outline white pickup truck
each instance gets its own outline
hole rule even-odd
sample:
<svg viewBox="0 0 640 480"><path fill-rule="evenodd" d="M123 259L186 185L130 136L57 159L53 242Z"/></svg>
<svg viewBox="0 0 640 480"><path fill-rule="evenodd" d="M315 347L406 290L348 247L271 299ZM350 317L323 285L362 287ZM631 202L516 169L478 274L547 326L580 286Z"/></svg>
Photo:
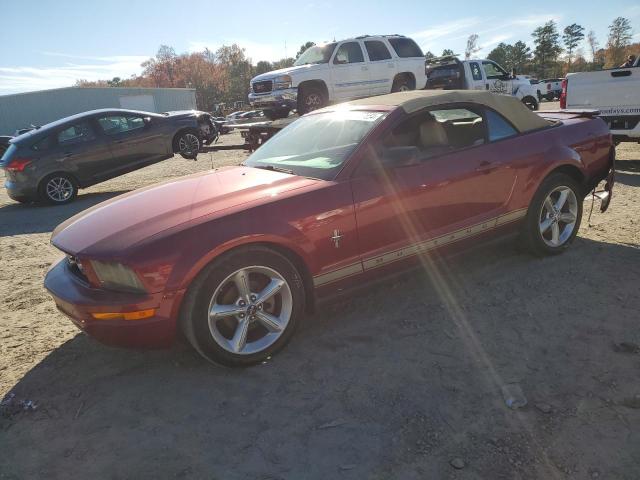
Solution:
<svg viewBox="0 0 640 480"><path fill-rule="evenodd" d="M255 108L263 109L266 116L271 119L284 118L295 108L300 115L332 103L398 91L424 88L426 82L425 69L425 58L420 48L412 39L399 35L363 36L311 47L298 58L292 67L264 73L253 78L250 83L249 103Z"/></svg>
<svg viewBox="0 0 640 480"><path fill-rule="evenodd" d="M486 90L500 94L512 95L518 98L528 107L533 110L538 110L537 89L531 83L529 79L515 75L515 72L509 74L498 64L490 60L459 60L455 55L428 59L425 67L427 78L426 89L455 89Z"/></svg>
<svg viewBox="0 0 640 480"><path fill-rule="evenodd" d="M629 141L640 142L640 56L636 59L633 67L612 69L599 71L571 73L565 78L560 100L561 108L572 109L591 109L598 110L601 117L608 125L616 142Z"/></svg>

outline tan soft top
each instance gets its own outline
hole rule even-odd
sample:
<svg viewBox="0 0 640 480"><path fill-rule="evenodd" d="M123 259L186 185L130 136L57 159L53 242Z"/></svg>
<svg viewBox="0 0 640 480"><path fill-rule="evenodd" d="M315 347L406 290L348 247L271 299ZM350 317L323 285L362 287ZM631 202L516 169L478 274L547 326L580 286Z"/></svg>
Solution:
<svg viewBox="0 0 640 480"><path fill-rule="evenodd" d="M549 122L531 111L519 100L515 97L482 91L466 90L418 90L414 91L401 92L365 98L346 103L346 105L372 105L397 106L403 108L408 115L426 107L446 105L453 103L474 103L484 105L493 109L511 121L516 128L521 132L531 131L549 126Z"/></svg>

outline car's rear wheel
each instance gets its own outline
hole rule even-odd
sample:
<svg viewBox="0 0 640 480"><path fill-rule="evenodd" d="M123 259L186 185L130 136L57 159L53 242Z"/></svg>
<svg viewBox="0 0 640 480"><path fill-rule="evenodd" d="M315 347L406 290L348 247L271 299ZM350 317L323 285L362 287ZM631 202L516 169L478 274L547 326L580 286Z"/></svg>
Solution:
<svg viewBox="0 0 640 480"><path fill-rule="evenodd" d="M533 97L531 96L527 96L522 99L522 103L528 108L533 111L539 110L538 109L539 105L537 100Z"/></svg>
<svg viewBox="0 0 640 480"><path fill-rule="evenodd" d="M414 89L410 78L406 75L399 75L394 79L392 87L391 92L400 92L409 91Z"/></svg>
<svg viewBox="0 0 640 480"><path fill-rule="evenodd" d="M67 174L63 173L55 173L46 177L40 182L38 190L39 198L43 203L58 205L67 204L74 200L78 192L78 186L74 178Z"/></svg>
<svg viewBox="0 0 640 480"><path fill-rule="evenodd" d="M297 111L299 115L303 115L311 111L322 108L327 105L328 101L325 94L322 89L314 85L303 86L297 100Z"/></svg>
<svg viewBox="0 0 640 480"><path fill-rule="evenodd" d="M197 278L191 287L183 309L181 324L185 336L197 351L209 361L228 366L248 366L262 361L277 352L288 343L304 311L305 295L302 279L293 264L285 257L270 249L262 247L250 247L240 249L210 264Z"/></svg>
<svg viewBox="0 0 640 480"><path fill-rule="evenodd" d="M184 159L196 159L201 147L201 141L199 136L195 130L185 130L178 135L176 142L177 151Z"/></svg>
<svg viewBox="0 0 640 480"><path fill-rule="evenodd" d="M561 173L551 175L545 179L534 196L527 213L524 229L522 236L526 247L533 253L539 255L547 255L558 254L566 250L573 241L579 229L582 215L583 198L580 186L572 177Z"/></svg>

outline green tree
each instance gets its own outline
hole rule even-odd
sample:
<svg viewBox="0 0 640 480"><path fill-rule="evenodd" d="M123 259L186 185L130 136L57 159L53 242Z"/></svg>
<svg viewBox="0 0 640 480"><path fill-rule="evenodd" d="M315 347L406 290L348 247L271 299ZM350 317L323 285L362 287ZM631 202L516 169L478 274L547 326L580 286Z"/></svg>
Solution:
<svg viewBox="0 0 640 480"><path fill-rule="evenodd" d="M294 63L296 59L289 57L288 58L284 58L277 61L273 62L273 66L272 64L274 70L291 67Z"/></svg>
<svg viewBox="0 0 640 480"><path fill-rule="evenodd" d="M431 59L436 57L435 56L431 51L427 51L425 54L425 58L427 59Z"/></svg>
<svg viewBox="0 0 640 480"><path fill-rule="evenodd" d="M510 50L507 63L507 67L510 69L515 68L517 72L522 72L531 61L531 49L522 41L517 41Z"/></svg>
<svg viewBox="0 0 640 480"><path fill-rule="evenodd" d="M316 45L314 44L316 43L309 41L300 46L295 58L297 59L309 48Z"/></svg>
<svg viewBox="0 0 640 480"><path fill-rule="evenodd" d="M572 55L576 47L577 47L584 37L584 27L583 27L575 23L565 27L563 33L563 41L566 48L568 64L571 65Z"/></svg>
<svg viewBox="0 0 640 480"><path fill-rule="evenodd" d="M487 56L487 58L502 66L508 67L508 63L507 65L509 55L509 51L512 47L508 45L503 42L501 42L493 49L491 51Z"/></svg>
<svg viewBox="0 0 640 480"><path fill-rule="evenodd" d="M557 59L562 51L559 41L560 35L557 30L556 22L552 20L535 29L532 35L534 39L535 48L534 53L534 61L536 65L539 79L551 76L553 72L557 70Z"/></svg>
<svg viewBox="0 0 640 480"><path fill-rule="evenodd" d="M122 79L119 77L115 77L111 80L107 80L107 84L111 87L118 87L122 86Z"/></svg>
<svg viewBox="0 0 640 480"><path fill-rule="evenodd" d="M442 56L451 56L455 55L454 51L450 49L444 49L442 53Z"/></svg>
<svg viewBox="0 0 640 480"><path fill-rule="evenodd" d="M260 74L268 72L274 69L271 63L267 61L260 61L256 64L255 71L255 75L260 75Z"/></svg>
<svg viewBox="0 0 640 480"><path fill-rule="evenodd" d="M623 17L616 17L609 27L609 34L607 44L606 60L607 66L612 67L619 66L624 60L626 48L629 46L632 36L632 29L629 20Z"/></svg>

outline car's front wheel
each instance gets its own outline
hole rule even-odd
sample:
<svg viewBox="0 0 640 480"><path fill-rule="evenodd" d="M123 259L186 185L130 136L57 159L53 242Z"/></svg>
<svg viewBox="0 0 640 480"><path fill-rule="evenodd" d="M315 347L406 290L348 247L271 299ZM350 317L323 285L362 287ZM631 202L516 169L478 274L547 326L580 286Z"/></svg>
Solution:
<svg viewBox="0 0 640 480"><path fill-rule="evenodd" d="M39 185L38 192L39 199L44 203L56 205L61 205L69 203L74 200L78 192L78 186L74 178L69 175L62 173L56 173L48 176L41 181Z"/></svg>
<svg viewBox="0 0 640 480"><path fill-rule="evenodd" d="M196 131L194 130L187 130L180 133L176 139L175 143L177 152L185 159L196 159L201 147L201 141Z"/></svg>
<svg viewBox="0 0 640 480"><path fill-rule="evenodd" d="M542 183L529 206L522 235L526 247L534 254L541 255L559 254L568 248L577 234L581 222L583 201L582 190L579 184L570 176L560 173L549 175Z"/></svg>
<svg viewBox="0 0 640 480"><path fill-rule="evenodd" d="M302 87L297 100L297 111L299 115L303 115L311 111L325 107L328 103L328 99L322 89L314 85L310 85Z"/></svg>
<svg viewBox="0 0 640 480"><path fill-rule="evenodd" d="M201 355L212 362L228 366L248 366L262 361L277 352L288 343L304 311L305 295L302 279L294 266L287 258L272 250L264 247L250 247L240 249L212 263L199 275L190 288L181 317L181 325L186 338Z"/></svg>

